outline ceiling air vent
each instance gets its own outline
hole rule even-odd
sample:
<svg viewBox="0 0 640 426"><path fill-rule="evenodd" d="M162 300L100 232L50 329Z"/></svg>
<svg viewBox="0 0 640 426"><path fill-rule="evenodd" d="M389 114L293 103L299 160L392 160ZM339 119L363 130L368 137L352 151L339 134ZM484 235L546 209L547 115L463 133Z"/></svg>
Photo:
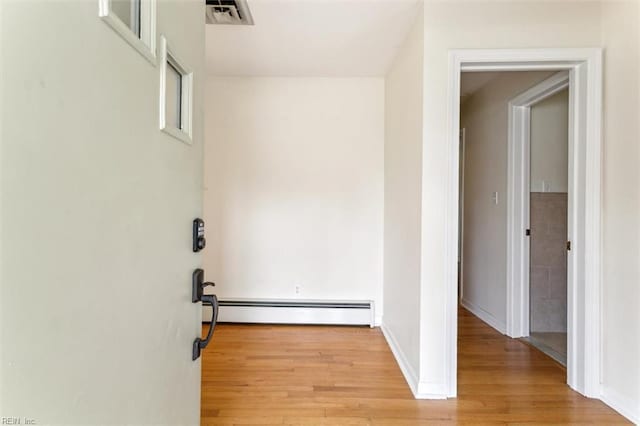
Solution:
<svg viewBox="0 0 640 426"><path fill-rule="evenodd" d="M246 0L206 0L206 23L209 24L244 25L253 25L254 23Z"/></svg>

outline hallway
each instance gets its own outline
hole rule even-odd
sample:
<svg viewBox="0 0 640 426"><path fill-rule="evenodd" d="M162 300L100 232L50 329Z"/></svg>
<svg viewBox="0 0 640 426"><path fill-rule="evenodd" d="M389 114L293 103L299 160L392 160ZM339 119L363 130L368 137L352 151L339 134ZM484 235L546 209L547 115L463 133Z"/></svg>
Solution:
<svg viewBox="0 0 640 426"><path fill-rule="evenodd" d="M202 388L202 425L273 424L396 425L481 423L502 424L524 423L629 424L601 401L586 399L565 386L565 370L542 353L523 343L501 335L462 308L459 314L459 394L456 400L414 400L410 391L380 330L360 327L286 326L219 324L211 345L203 355Z"/></svg>

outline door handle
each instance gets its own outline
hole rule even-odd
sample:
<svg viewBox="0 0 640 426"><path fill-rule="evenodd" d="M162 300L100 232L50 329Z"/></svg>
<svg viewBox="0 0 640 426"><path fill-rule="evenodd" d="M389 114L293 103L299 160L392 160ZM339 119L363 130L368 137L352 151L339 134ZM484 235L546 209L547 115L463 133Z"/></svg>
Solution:
<svg viewBox="0 0 640 426"><path fill-rule="evenodd" d="M204 287L216 285L213 282L204 282L204 271L201 269L197 269L193 272L192 279L192 303L202 302L203 306L208 305L212 306L212 313L211 324L205 340L199 337L194 340L192 351L192 359L194 361L200 357L201 351L207 347L212 337L217 321L219 307L217 297L214 295L203 295Z"/></svg>
<svg viewBox="0 0 640 426"><path fill-rule="evenodd" d="M192 354L192 360L196 361L195 360L199 358L203 349L205 349L211 340L217 322L218 312L218 301L216 295L203 295L201 299L203 306L208 305L212 306L212 317L208 332L206 337L204 340L198 337L194 340Z"/></svg>

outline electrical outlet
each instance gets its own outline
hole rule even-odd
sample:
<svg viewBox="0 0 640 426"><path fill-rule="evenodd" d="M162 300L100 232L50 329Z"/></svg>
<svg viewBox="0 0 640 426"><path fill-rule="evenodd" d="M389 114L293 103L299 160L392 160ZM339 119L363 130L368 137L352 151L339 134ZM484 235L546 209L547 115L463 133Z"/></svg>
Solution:
<svg viewBox="0 0 640 426"><path fill-rule="evenodd" d="M295 287L295 294L298 295L300 294L300 287L301 286L297 285Z"/></svg>

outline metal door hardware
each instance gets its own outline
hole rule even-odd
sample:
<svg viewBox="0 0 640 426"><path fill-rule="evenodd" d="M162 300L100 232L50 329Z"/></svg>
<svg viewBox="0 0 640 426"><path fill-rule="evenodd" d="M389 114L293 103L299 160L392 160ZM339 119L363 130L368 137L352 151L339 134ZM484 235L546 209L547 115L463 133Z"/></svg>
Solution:
<svg viewBox="0 0 640 426"><path fill-rule="evenodd" d="M203 349L205 349L211 340L217 321L219 307L217 297L214 295L204 295L204 288L208 286L214 286L214 282L204 282L204 271L201 269L197 269L193 272L192 279L192 303L202 302L203 306L209 304L212 308L212 316L209 330L205 339L199 337L194 340L192 351L192 358L194 361L199 358Z"/></svg>

